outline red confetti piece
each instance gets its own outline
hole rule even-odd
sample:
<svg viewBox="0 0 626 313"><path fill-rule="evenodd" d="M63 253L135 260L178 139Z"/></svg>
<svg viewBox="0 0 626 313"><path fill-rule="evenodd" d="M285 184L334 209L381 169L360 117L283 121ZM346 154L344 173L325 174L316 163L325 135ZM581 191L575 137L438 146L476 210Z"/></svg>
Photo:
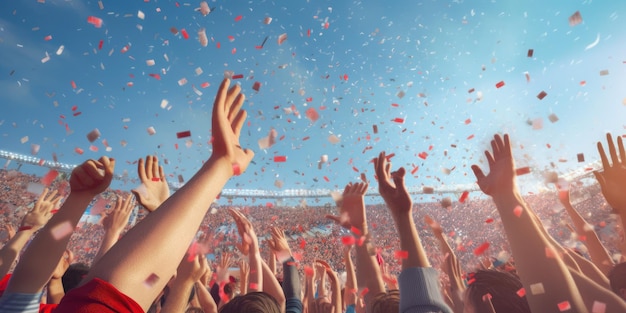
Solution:
<svg viewBox="0 0 626 313"><path fill-rule="evenodd" d="M127 52L127 51L131 48L127 45L123 47L120 52L123 54Z"/></svg>
<svg viewBox="0 0 626 313"><path fill-rule="evenodd" d="M237 50L235 49L237 48L233 48L231 51L231 54L235 54Z"/></svg>
<svg viewBox="0 0 626 313"><path fill-rule="evenodd" d="M466 119L464 123L467 125L471 123L471 119L467 118L469 119Z"/></svg>
<svg viewBox="0 0 626 313"><path fill-rule="evenodd" d="M41 179L41 183L46 186L48 186L57 178L58 174L59 173L55 170L49 170Z"/></svg>
<svg viewBox="0 0 626 313"><path fill-rule="evenodd" d="M361 231L357 228L353 226L352 226L350 230L351 230L352 233L358 236L361 236Z"/></svg>
<svg viewBox="0 0 626 313"><path fill-rule="evenodd" d="M531 170L530 169L529 167L524 167L516 169L516 175L519 176L527 174L529 174Z"/></svg>
<svg viewBox="0 0 626 313"><path fill-rule="evenodd" d="M160 80L161 78L162 77L158 74L150 73L149 76L155 78L156 80Z"/></svg>
<svg viewBox="0 0 626 313"><path fill-rule="evenodd" d="M492 299L492 295L489 293L488 293L484 295L483 296L482 298L483 302L487 302L487 301Z"/></svg>
<svg viewBox="0 0 626 313"><path fill-rule="evenodd" d="M415 166L411 171L412 176L413 175L418 171L419 167Z"/></svg>
<svg viewBox="0 0 626 313"><path fill-rule="evenodd" d="M98 49L101 50L103 46L104 42L103 40L100 40L98 45Z"/></svg>
<svg viewBox="0 0 626 313"><path fill-rule="evenodd" d="M49 41L52 40L52 36L50 35L49 35L45 37L44 38L45 41Z"/></svg>
<svg viewBox="0 0 626 313"><path fill-rule="evenodd" d="M548 94L544 91L541 91L537 96L537 97L539 100L543 100L547 95Z"/></svg>
<svg viewBox="0 0 626 313"><path fill-rule="evenodd" d="M250 282L249 284L249 288L254 290L258 290L258 284L253 282Z"/></svg>
<svg viewBox="0 0 626 313"><path fill-rule="evenodd" d="M577 11L569 17L568 22L569 20L569 25L573 27L581 23L582 21L582 17L579 11Z"/></svg>
<svg viewBox="0 0 626 313"><path fill-rule="evenodd" d="M474 138L475 137L473 133L472 135L468 136L467 139L468 140L470 140Z"/></svg>
<svg viewBox="0 0 626 313"><path fill-rule="evenodd" d="M308 266L304 266L304 272L306 276L311 277L314 275L314 269L312 267Z"/></svg>
<svg viewBox="0 0 626 313"><path fill-rule="evenodd" d="M306 246L306 241L302 238L301 238L299 246L300 246L300 249L304 250Z"/></svg>
<svg viewBox="0 0 626 313"><path fill-rule="evenodd" d="M185 30L187 29L182 28L184 29L180 29L182 30L180 31L184 39L189 39L189 35L187 31Z"/></svg>
<svg viewBox="0 0 626 313"><path fill-rule="evenodd" d="M74 115L75 117L80 115L83 113L81 112L77 112L73 113L73 117Z"/></svg>
<svg viewBox="0 0 626 313"><path fill-rule="evenodd" d="M305 113L306 117L312 122L316 122L320 117L319 113L313 108L311 107L312 108L307 109Z"/></svg>
<svg viewBox="0 0 626 313"><path fill-rule="evenodd" d="M233 42L235 39L235 37L231 35L230 35L227 37L230 42Z"/></svg>
<svg viewBox="0 0 626 313"><path fill-rule="evenodd" d="M424 160L427 158L428 154L426 152L422 152L418 154L418 158L419 157Z"/></svg>
<svg viewBox="0 0 626 313"><path fill-rule="evenodd" d="M360 248L362 246L366 239L366 237L364 236L360 236L356 243Z"/></svg>
<svg viewBox="0 0 626 313"><path fill-rule="evenodd" d="M517 205L513 211L516 216L516 217L520 217L523 212L523 208L522 207L518 205L518 207Z"/></svg>
<svg viewBox="0 0 626 313"><path fill-rule="evenodd" d="M206 88L210 86L210 83L206 82L204 82L200 85L202 89L203 88Z"/></svg>
<svg viewBox="0 0 626 313"><path fill-rule="evenodd" d="M361 291L360 296L363 297L368 293L369 293L369 288L366 287Z"/></svg>
<svg viewBox="0 0 626 313"><path fill-rule="evenodd" d="M71 84L72 88L75 89L77 88L77 85L76 84L72 79Z"/></svg>
<svg viewBox="0 0 626 313"><path fill-rule="evenodd" d="M533 57L534 51L533 49L529 49L527 53L527 57Z"/></svg>
<svg viewBox="0 0 626 313"><path fill-rule="evenodd" d="M489 219L485 220L485 223L489 224L494 222L494 219L492 218L487 218Z"/></svg>
<svg viewBox="0 0 626 313"><path fill-rule="evenodd" d="M373 130L374 134L377 134L378 133L378 129L377 125L373 125Z"/></svg>
<svg viewBox="0 0 626 313"><path fill-rule="evenodd" d="M342 239L342 244L345 245L354 245L356 241L354 237L352 236L343 236Z"/></svg>
<svg viewBox="0 0 626 313"><path fill-rule="evenodd" d="M242 15L237 15L239 16L236 16L234 20L236 21L234 22L238 22L242 19Z"/></svg>
<svg viewBox="0 0 626 313"><path fill-rule="evenodd" d="M312 102L313 98L311 97L309 97L304 100L307 102Z"/></svg>
<svg viewBox="0 0 626 313"><path fill-rule="evenodd" d="M496 84L496 88L498 88L498 89L504 86L505 84L505 82L503 81L501 81Z"/></svg>
<svg viewBox="0 0 626 313"><path fill-rule="evenodd" d="M94 27L99 28L101 28L103 23L102 19L94 16L88 16L87 21L90 24L94 25Z"/></svg>
<svg viewBox="0 0 626 313"><path fill-rule="evenodd" d="M344 74L343 76L343 80L348 81L349 77L348 78L348 74Z"/></svg>
<svg viewBox="0 0 626 313"><path fill-rule="evenodd" d="M408 257L408 251L402 250L396 250L394 253L394 258L397 259L407 259Z"/></svg>
<svg viewBox="0 0 626 313"><path fill-rule="evenodd" d="M159 182L161 179L158 177L153 177L151 180L155 182Z"/></svg>
<svg viewBox="0 0 626 313"><path fill-rule="evenodd" d="M287 35L288 34L284 33L279 36L277 41L278 45L282 45L287 39Z"/></svg>
<svg viewBox="0 0 626 313"><path fill-rule="evenodd" d="M311 35L311 31L309 28L307 31L307 37L310 37Z"/></svg>
<svg viewBox="0 0 626 313"><path fill-rule="evenodd" d="M75 150L76 153L80 155L82 155L84 152L84 150L80 148L76 147Z"/></svg>
<svg viewBox="0 0 626 313"><path fill-rule="evenodd" d="M525 288L521 287L523 288L521 288L516 292L517 294L520 298L525 296L526 294Z"/></svg>
<svg viewBox="0 0 626 313"><path fill-rule="evenodd" d="M474 255L479 256L477 255L481 255L489 248L490 244L487 242L485 242L482 244L473 251Z"/></svg>
<svg viewBox="0 0 626 313"><path fill-rule="evenodd" d="M464 203L467 199L469 195L469 191L464 191L461 195L459 199L460 204L461 203Z"/></svg>
<svg viewBox="0 0 626 313"><path fill-rule="evenodd" d="M401 124L404 123L404 118L401 118L397 117L399 118L395 118L391 121L393 122Z"/></svg>
<svg viewBox="0 0 626 313"><path fill-rule="evenodd" d="M286 156L274 156L274 162L286 162L287 158Z"/></svg>
<svg viewBox="0 0 626 313"><path fill-rule="evenodd" d="M258 92L261 86L261 83L257 81L257 82L254 83L252 89Z"/></svg>
<svg viewBox="0 0 626 313"><path fill-rule="evenodd" d="M570 310L571 309L571 305L570 305L569 301L564 301L557 304L558 307L561 312Z"/></svg>

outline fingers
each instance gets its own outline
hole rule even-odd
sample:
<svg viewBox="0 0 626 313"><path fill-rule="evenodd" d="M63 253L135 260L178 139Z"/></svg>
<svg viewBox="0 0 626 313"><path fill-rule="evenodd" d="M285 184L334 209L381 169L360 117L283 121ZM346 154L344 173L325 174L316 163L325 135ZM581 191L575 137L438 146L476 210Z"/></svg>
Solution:
<svg viewBox="0 0 626 313"><path fill-rule="evenodd" d="M245 100L245 95L240 93L241 91L239 85L237 85L230 89L233 89L238 88L239 90L237 95L235 96L234 101L229 109L228 119L232 123L239 114L242 106Z"/></svg>
<svg viewBox="0 0 626 313"><path fill-rule="evenodd" d="M607 142L611 159L613 166L617 165L615 164L620 164L620 160L618 159L617 154L615 147L615 145L612 139L612 137L610 133L607 133Z"/></svg>
<svg viewBox="0 0 626 313"><path fill-rule="evenodd" d="M240 137L241 130L245 121L247 117L247 112L244 110L239 110L232 123L231 124L236 138Z"/></svg>
<svg viewBox="0 0 626 313"><path fill-rule="evenodd" d="M622 141L622 136L618 136L620 137L617 137L617 145L619 149L619 152L620 158L622 161L622 165L626 165L626 151L624 151L624 144Z"/></svg>
<svg viewBox="0 0 626 313"><path fill-rule="evenodd" d="M225 78L220 85L216 96L214 105L213 110L213 117L214 119L220 117L218 116L223 116L225 110L225 106L228 89L230 85L230 80L227 78Z"/></svg>
<svg viewBox="0 0 626 313"><path fill-rule="evenodd" d="M228 112L228 117L229 121L232 121L233 113L237 111L233 110L237 107L238 99L240 97L241 89L239 85L235 84L234 86L229 89L226 96L223 110L225 111L223 112ZM243 102L243 99L240 101Z"/></svg>
<svg viewBox="0 0 626 313"><path fill-rule="evenodd" d="M139 178L142 182L148 179L146 175L146 173L144 165L144 160L141 158L139 158L138 162L138 166L137 170ZM148 157L150 156L146 156L146 159L150 158Z"/></svg>
<svg viewBox="0 0 626 313"><path fill-rule="evenodd" d="M146 156L146 162L144 172L146 176L147 180L151 180L151 179L156 176L152 175L154 174L152 170L153 166L153 160L152 156Z"/></svg>
<svg viewBox="0 0 626 313"><path fill-rule="evenodd" d="M471 168L477 180L478 181L479 181L485 178L485 176L482 170L476 165L472 165Z"/></svg>
<svg viewBox="0 0 626 313"><path fill-rule="evenodd" d="M159 175L160 178L162 182L166 182L166 176L165 176L163 167L159 165L158 167Z"/></svg>
<svg viewBox="0 0 626 313"><path fill-rule="evenodd" d="M406 172L404 168L402 167L396 171L391 174L392 177L394 182L395 186L400 189L404 188L404 177Z"/></svg>
<svg viewBox="0 0 626 313"><path fill-rule="evenodd" d="M598 152L599 152L602 163L603 168L607 169L610 168L610 164L609 163L605 152L601 142L598 142L597 145Z"/></svg>
<svg viewBox="0 0 626 313"><path fill-rule="evenodd" d="M488 151L486 151L484 152L490 168L495 164L495 160L491 153Z"/></svg>

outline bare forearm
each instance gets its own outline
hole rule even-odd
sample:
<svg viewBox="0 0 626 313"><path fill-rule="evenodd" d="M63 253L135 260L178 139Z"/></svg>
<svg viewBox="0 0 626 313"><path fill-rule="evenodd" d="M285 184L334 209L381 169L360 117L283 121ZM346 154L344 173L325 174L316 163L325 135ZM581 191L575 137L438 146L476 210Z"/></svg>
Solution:
<svg viewBox="0 0 626 313"><path fill-rule="evenodd" d="M346 276L345 293L344 298L347 305L356 304L356 295L355 290L357 283L356 277L354 271L354 265L351 258L350 253L345 253L344 257L345 261L346 271Z"/></svg>
<svg viewBox="0 0 626 313"><path fill-rule="evenodd" d="M54 278L49 281L47 288L47 303L50 304L59 304L64 295L64 291L62 281L60 278Z"/></svg>
<svg viewBox="0 0 626 313"><path fill-rule="evenodd" d="M217 313L217 306L215 302L206 287L201 284L202 283L196 282L195 284L196 290L196 294L201 307L205 313Z"/></svg>
<svg viewBox="0 0 626 313"><path fill-rule="evenodd" d="M101 258L117 241L120 236L121 232L122 231L110 230L106 230L101 244L97 254L94 259L93 264L97 263Z"/></svg>
<svg viewBox="0 0 626 313"><path fill-rule="evenodd" d="M35 230L31 229L27 230L18 231L14 237L5 244L0 251L0 277L4 277L10 270L13 264L17 259L20 252L28 241L30 237L34 234Z"/></svg>
<svg viewBox="0 0 626 313"><path fill-rule="evenodd" d="M402 260L402 269L417 267L429 267L431 266L421 242L414 223L412 216L410 212L401 216L395 216L394 218L400 239L401 250L407 252L407 258Z"/></svg>
<svg viewBox="0 0 626 313"><path fill-rule="evenodd" d="M195 282L186 280L179 281L175 279L170 290L170 292L166 299L164 306L162 308L162 312L184 312L188 305L189 296L192 288Z"/></svg>
<svg viewBox="0 0 626 313"><path fill-rule="evenodd" d="M263 269L261 255L257 252L253 252L251 251L249 255L249 263L250 271L248 279L249 279L249 283L248 292L254 292L263 291Z"/></svg>
<svg viewBox="0 0 626 313"><path fill-rule="evenodd" d="M284 311L286 299L281 286L280 285L274 274L266 263L262 261L263 275L263 291L267 293L276 299L279 305L283 309L280 309Z"/></svg>
<svg viewBox="0 0 626 313"><path fill-rule="evenodd" d="M371 299L378 294L385 292L384 284L381 272L376 260L375 256L370 255L367 247L369 243L356 247L356 276L359 289L368 288L369 292L365 296L366 307L371 311Z"/></svg>
<svg viewBox="0 0 626 313"><path fill-rule="evenodd" d="M18 293L36 293L41 291L50 278L58 262L65 250L73 231L93 196L82 193L71 193L67 199L59 210L48 222L29 245L29 247L24 253L22 259L15 268L13 279L7 288L7 292Z"/></svg>
<svg viewBox="0 0 626 313"><path fill-rule="evenodd" d="M527 291L536 290L540 285L545 292L534 296L532 292L527 292L528 301L532 311L540 312L554 310L561 301L568 301L574 312L586 312L580 293L563 261L558 256L555 248L550 244L548 239L543 235L539 225L534 220L533 215L518 194L512 192L508 194L499 194L493 198L500 214L523 285Z"/></svg>

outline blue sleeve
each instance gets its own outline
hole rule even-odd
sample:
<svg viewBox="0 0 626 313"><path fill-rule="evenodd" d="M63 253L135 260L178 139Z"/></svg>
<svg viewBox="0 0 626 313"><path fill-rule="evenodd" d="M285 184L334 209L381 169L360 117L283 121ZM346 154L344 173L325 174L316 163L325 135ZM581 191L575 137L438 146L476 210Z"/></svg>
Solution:
<svg viewBox="0 0 626 313"><path fill-rule="evenodd" d="M349 305L347 305L345 313L356 313L355 309L355 305L353 304Z"/></svg>
<svg viewBox="0 0 626 313"><path fill-rule="evenodd" d="M17 293L5 293L0 300L0 312L7 313L38 313L40 306L40 300L43 292L33 294Z"/></svg>
<svg viewBox="0 0 626 313"><path fill-rule="evenodd" d="M429 268L420 268L417 267L404 269L401 273L398 280L400 289L400 313L426 313L437 312L452 313L452 310L446 304L440 291L438 275L437 269Z"/></svg>
<svg viewBox="0 0 626 313"><path fill-rule="evenodd" d="M295 266L295 261L293 257L283 262L283 282L282 286L283 290L286 300L286 313L301 313L303 309L303 305L301 299L301 285L299 277L297 270Z"/></svg>

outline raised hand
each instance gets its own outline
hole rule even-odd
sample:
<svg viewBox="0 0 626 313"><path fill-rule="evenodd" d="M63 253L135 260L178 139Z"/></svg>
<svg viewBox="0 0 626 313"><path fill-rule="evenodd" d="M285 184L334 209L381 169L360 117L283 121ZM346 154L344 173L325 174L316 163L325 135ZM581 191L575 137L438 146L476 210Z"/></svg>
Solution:
<svg viewBox="0 0 626 313"><path fill-rule="evenodd" d="M212 118L213 152L210 158L216 160L223 159L233 167L232 175L238 175L244 172L254 156L253 150L244 149L239 145L239 140L241 129L247 116L246 110L241 110L245 97L241 92L241 88L236 85L229 89L230 80L225 78L219 88L214 104Z"/></svg>
<svg viewBox="0 0 626 313"><path fill-rule="evenodd" d="M277 227L271 227L271 239L267 242L270 248L274 254L279 259L282 264L285 260L289 259L292 255L291 251L285 236L283 230Z"/></svg>
<svg viewBox="0 0 626 313"><path fill-rule="evenodd" d="M241 244L237 246L241 253L248 256L250 252L258 253L259 251L258 239L252 225L246 217L242 213L238 211L233 209L229 209L229 212L235 221L238 228L239 233L242 239Z"/></svg>
<svg viewBox="0 0 626 313"><path fill-rule="evenodd" d="M621 136L617 138L619 153L619 158L611 135L610 132L607 136L607 143L611 159L610 163L601 142L596 143L601 158L603 169L602 171L595 171L594 174L600 185L604 196L607 201L616 213L626 210L626 154Z"/></svg>
<svg viewBox="0 0 626 313"><path fill-rule="evenodd" d="M401 166L397 171L391 172L391 164L387 159L385 152L381 152L378 157L374 159L374 164L379 187L379 192L395 219L398 215L410 213L412 208L412 201L404 182L405 169Z"/></svg>
<svg viewBox="0 0 626 313"><path fill-rule="evenodd" d="M502 137L496 134L491 142L493 152L485 151L485 155L487 159L489 167L489 174L485 175L478 165L472 165L472 169L477 179L477 183L482 191L486 194L492 197L501 194L510 194L517 191L515 180L515 168L509 136L506 134Z"/></svg>
<svg viewBox="0 0 626 313"><path fill-rule="evenodd" d="M85 193L92 197L102 192L108 188L112 180L115 163L114 159L103 156L98 161L94 160L89 160L78 166L73 170L70 179L70 187L72 192L77 193Z"/></svg>
<svg viewBox="0 0 626 313"><path fill-rule="evenodd" d="M124 200L121 196L117 198L115 208L108 213L104 218L102 222L105 231L115 232L119 235L127 224L131 213L135 205L135 201L130 193Z"/></svg>
<svg viewBox="0 0 626 313"><path fill-rule="evenodd" d="M208 269L208 263L204 255L197 254L191 259L186 255L178 266L176 278L189 283L194 283L199 280L205 273Z"/></svg>
<svg viewBox="0 0 626 313"><path fill-rule="evenodd" d="M232 264L232 258L231 254L227 253L222 253L217 269L217 277L218 283L227 282L229 282L229 274L228 270Z"/></svg>
<svg viewBox="0 0 626 313"><path fill-rule="evenodd" d="M364 202L364 196L367 191L368 185L369 184L361 182L359 183L351 183L347 184L343 192L342 199L336 203L341 211L339 216L326 215L326 218L332 219L343 227L349 229L353 226L362 231L367 228L366 221L366 214Z"/></svg>
<svg viewBox="0 0 626 313"><path fill-rule="evenodd" d="M15 236L16 232L15 228L10 224L8 223L3 226L3 227L7 233L7 239L10 240Z"/></svg>
<svg viewBox="0 0 626 313"><path fill-rule="evenodd" d="M52 215L51 211L58 207L58 205L61 199L61 195L57 195L57 190L50 192L46 187L39 197L32 210L27 213L22 220L20 228L24 229L27 228L36 230L40 228L47 223Z"/></svg>
<svg viewBox="0 0 626 313"><path fill-rule="evenodd" d="M159 165L159 159L155 156L146 156L145 163L143 159L138 159L138 175L141 182L140 186L132 190L133 193L141 205L151 212L157 209L170 195L170 190L164 172L163 167Z"/></svg>

